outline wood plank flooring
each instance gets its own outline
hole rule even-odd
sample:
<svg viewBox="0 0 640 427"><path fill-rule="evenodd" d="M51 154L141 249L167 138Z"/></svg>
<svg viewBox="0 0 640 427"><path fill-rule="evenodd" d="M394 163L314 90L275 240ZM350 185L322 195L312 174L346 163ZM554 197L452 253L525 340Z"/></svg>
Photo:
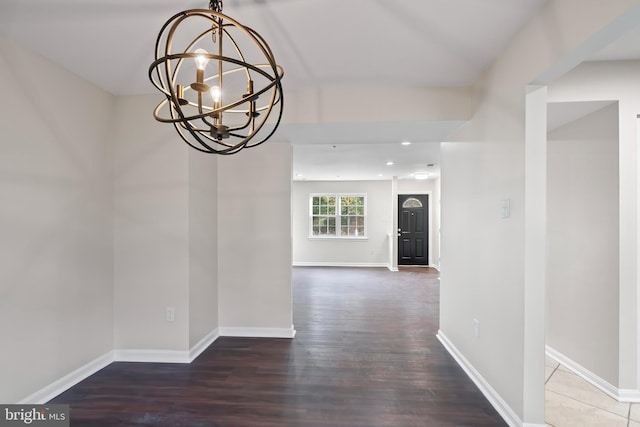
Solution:
<svg viewBox="0 0 640 427"><path fill-rule="evenodd" d="M323 268L295 267L293 273L295 339L220 338L190 365L172 364L114 363L57 397L51 402L71 404L71 426L196 426L219 427L342 426L346 427L371 426L405 427L414 426L503 426L507 425L435 338L438 326L438 276L435 270L423 268L402 268L400 272L371 268Z"/></svg>

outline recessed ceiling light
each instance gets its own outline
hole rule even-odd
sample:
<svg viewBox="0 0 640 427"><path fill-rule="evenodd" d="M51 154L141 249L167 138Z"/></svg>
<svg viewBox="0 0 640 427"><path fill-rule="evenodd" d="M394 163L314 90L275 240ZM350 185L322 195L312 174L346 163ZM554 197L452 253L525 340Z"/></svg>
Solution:
<svg viewBox="0 0 640 427"><path fill-rule="evenodd" d="M394 162L392 161L387 161L386 164L388 166L394 165Z"/></svg>
<svg viewBox="0 0 640 427"><path fill-rule="evenodd" d="M411 142L409 141L404 141L400 143L402 144L400 145L406 146L411 145Z"/></svg>
<svg viewBox="0 0 640 427"><path fill-rule="evenodd" d="M429 178L430 174L428 173L416 173L413 175L415 179L420 180L425 180Z"/></svg>

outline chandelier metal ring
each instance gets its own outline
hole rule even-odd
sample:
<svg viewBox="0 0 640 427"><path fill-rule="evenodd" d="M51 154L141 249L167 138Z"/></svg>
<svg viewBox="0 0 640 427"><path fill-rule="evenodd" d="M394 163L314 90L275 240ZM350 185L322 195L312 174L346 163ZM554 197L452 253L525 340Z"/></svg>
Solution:
<svg viewBox="0 0 640 427"><path fill-rule="evenodd" d="M149 77L152 83L165 97L153 111L154 118L160 122L173 124L181 138L189 145L199 151L220 154L233 154L244 148L253 147L263 143L274 134L282 118L284 100L281 81L284 74L283 68L277 64L272 51L262 36L250 28L221 13L222 1L212 1L209 9L191 9L176 14L164 23L156 41L155 59L149 67ZM272 121L267 121L274 111Z"/></svg>

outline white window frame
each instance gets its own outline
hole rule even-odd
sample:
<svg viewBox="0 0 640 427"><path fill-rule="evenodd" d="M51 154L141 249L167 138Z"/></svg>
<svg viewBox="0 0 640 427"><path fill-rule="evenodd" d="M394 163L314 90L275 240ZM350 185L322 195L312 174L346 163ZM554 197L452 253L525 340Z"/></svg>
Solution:
<svg viewBox="0 0 640 427"><path fill-rule="evenodd" d="M368 214L367 193L310 193L309 198L309 239L316 240L368 240ZM341 208L341 204L340 202L342 197L363 197L364 215L364 234L360 236L344 236L340 234L342 214L340 214ZM335 224L335 235L313 235L313 197L336 197Z"/></svg>

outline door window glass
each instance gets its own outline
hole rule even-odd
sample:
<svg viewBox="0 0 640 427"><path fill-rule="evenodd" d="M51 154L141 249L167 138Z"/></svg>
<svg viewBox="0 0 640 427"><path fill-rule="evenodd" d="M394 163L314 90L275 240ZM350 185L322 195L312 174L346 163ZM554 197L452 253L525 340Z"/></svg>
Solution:
<svg viewBox="0 0 640 427"><path fill-rule="evenodd" d="M422 208L423 206L421 201L417 199L412 197L404 201L402 207L405 208Z"/></svg>

